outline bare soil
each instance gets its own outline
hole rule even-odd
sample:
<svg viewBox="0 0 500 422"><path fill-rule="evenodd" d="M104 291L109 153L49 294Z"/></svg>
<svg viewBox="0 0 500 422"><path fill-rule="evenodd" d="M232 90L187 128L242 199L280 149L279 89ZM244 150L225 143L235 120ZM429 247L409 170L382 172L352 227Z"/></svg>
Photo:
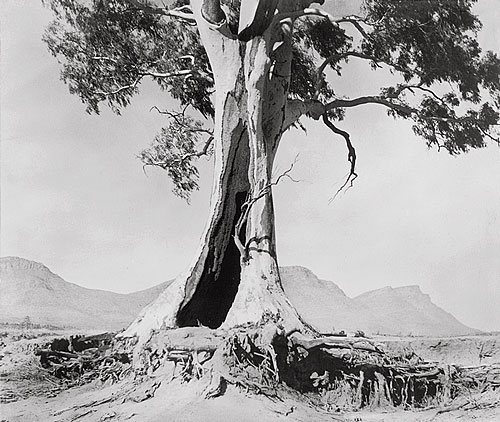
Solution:
<svg viewBox="0 0 500 422"><path fill-rule="evenodd" d="M0 422L58 421L126 421L151 422L164 421L253 421L363 421L411 422L416 421L500 421L500 388L458 398L445 407L437 408L405 410L390 408L363 409L356 412L345 412L315 404L306 396L284 388L276 398L248 392L229 384L222 396L207 400L201 396L209 381L205 379L183 383L179 378L171 380L171 373L167 368L144 381L134 381L132 377L113 383L96 381L80 386L52 377L39 363L32 351L52 338L48 336L26 339L3 336L0 351ZM456 359L457 347L464 341L455 339L427 339L418 338L417 342L420 348L427 340L432 347L439 340L440 359L446 362L446 343L453 352L452 358ZM474 336L474 342L490 344L492 339ZM407 343L416 339L389 339L410 348ZM489 365L495 359L489 356ZM496 356L500 356L500 350L496 349ZM477 350L471 346L468 350Z"/></svg>

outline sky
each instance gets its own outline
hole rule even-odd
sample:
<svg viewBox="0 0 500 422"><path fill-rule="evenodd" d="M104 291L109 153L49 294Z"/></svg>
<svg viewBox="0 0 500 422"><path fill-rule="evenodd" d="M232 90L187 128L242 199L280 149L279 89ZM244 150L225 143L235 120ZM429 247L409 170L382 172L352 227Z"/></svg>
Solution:
<svg viewBox="0 0 500 422"><path fill-rule="evenodd" d="M201 161L201 190L193 195L190 205L173 195L166 173L155 169L144 171L136 155L149 144L165 121L149 109L153 106L172 107L172 100L148 83L120 117L105 109L100 116L88 116L78 98L71 95L59 78L59 66L40 39L51 16L38 0L2 0L0 5L1 31L0 63L1 77L1 221L0 256L18 256L41 262L68 281L87 287L126 293L143 289L170 279L187 268L193 258L208 215L211 184L211 162ZM353 187L329 203L348 172L347 153L342 138L335 137L319 123L304 121L308 133L296 130L285 133L274 168L278 175L299 155L292 174L300 183L283 180L275 189L278 258L280 265L304 265L322 279L334 281L351 297L376 288L417 284L437 303L467 325L486 330L500 330L500 148L494 145L456 157L428 149L423 140L414 136L408 123L390 119L381 107L369 106L357 108L338 126L349 131L358 155L357 169L359 176ZM500 0L480 0L476 10L485 25L479 39L484 49L500 50ZM351 65L347 77L334 81L336 89L351 95L375 93L385 76L365 72L359 65Z"/></svg>

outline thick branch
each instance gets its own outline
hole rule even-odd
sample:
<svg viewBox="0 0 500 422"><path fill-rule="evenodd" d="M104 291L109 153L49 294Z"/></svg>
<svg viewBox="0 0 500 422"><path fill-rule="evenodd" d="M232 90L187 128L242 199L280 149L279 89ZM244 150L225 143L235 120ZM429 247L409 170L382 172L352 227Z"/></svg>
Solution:
<svg viewBox="0 0 500 422"><path fill-rule="evenodd" d="M480 120L473 116L468 115L464 116L456 116L451 108L446 104L445 100L440 97L430 89L419 85L400 85L393 89L387 91L385 95L373 96L366 96L350 99L337 99L325 104L315 100L309 101L293 100L289 100L285 122L284 129L287 129L295 123L304 113L317 120L330 110L337 108L350 108L362 105L373 104L380 104L395 112L404 118L410 118L417 121L452 123L459 125L463 125L468 123L472 124L486 137L500 145L500 138L495 137L487 130L483 128ZM415 88L431 95L443 104L447 108L449 112L448 116L430 115L424 109L420 109L401 102L396 102L404 91L408 90L412 92ZM345 138L344 134L335 131L329 126L334 132L341 135ZM347 181L356 179L349 179L355 175L351 173ZM340 190L346 186L344 184ZM489 124L490 127L494 125Z"/></svg>
<svg viewBox="0 0 500 422"><path fill-rule="evenodd" d="M433 92L429 90L418 86L405 85L396 91L396 94L392 94L385 96L365 96L352 99L337 99L330 102L324 106L327 111L336 108L349 108L369 104L378 104L383 105L406 116L409 116L413 114L421 120L436 121L461 123L472 122L477 119L469 116L459 117L422 116L419 110L406 104L396 103L390 100L394 98L397 98L400 92L405 89L415 88L423 90L427 92ZM441 102L443 100L438 97Z"/></svg>
<svg viewBox="0 0 500 422"><path fill-rule="evenodd" d="M409 106L392 102L387 98L393 98L386 96L365 96L352 99L337 99L330 102L325 105L325 108L327 111L335 108L348 108L366 104L380 104L395 110L403 114L411 115L410 114L418 111L418 110Z"/></svg>
<svg viewBox="0 0 500 422"><path fill-rule="evenodd" d="M288 129L296 123L299 119L303 115L307 114L314 119L318 120L325 111L325 108L323 104L317 100L305 101L297 99L290 99L287 103L285 117L283 125L283 132Z"/></svg>

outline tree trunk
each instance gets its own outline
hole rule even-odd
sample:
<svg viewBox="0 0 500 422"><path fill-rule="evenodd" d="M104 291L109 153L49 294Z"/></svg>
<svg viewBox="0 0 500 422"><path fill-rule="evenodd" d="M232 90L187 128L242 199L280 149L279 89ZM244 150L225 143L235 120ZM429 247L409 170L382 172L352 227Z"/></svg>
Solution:
<svg viewBox="0 0 500 422"><path fill-rule="evenodd" d="M297 313L284 294L280 280L275 245L274 212L272 196L272 167L283 129L289 80L290 69L291 55L290 35L285 24L281 31L268 31L244 44L231 34L227 24L213 25L200 15L201 5L193 4L202 41L208 54L214 75L216 92L214 137L215 141L215 168L210 217L194 261L188 271L177 278L155 302L146 307L123 335L148 338L152 329L202 325L213 328L234 326L248 323L255 324L268 319L280 322L286 330L300 329L303 325ZM242 231L235 229L239 222Z"/></svg>

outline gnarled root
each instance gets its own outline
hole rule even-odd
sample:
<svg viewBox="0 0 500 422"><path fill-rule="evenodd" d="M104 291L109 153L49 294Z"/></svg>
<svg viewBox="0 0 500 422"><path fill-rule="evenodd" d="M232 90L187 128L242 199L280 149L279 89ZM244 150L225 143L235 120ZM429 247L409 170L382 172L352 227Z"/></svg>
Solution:
<svg viewBox="0 0 500 422"><path fill-rule="evenodd" d="M473 379L471 370L466 371L452 366L427 363L415 356L390 355L372 341L362 338L336 337L307 337L297 332L287 335L277 324L268 323L258 326L241 327L225 331L202 328L185 328L157 333L144 351L148 356L145 360L149 366L147 372L154 373L164 362L169 361L175 364L174 378L184 381L203 378L208 381L203 394L208 399L224 394L227 384L233 384L252 392L269 396L278 396L286 390L285 385L300 392L312 402L329 409L355 409L363 407L425 407L443 405L471 388L484 389L484 385Z"/></svg>

